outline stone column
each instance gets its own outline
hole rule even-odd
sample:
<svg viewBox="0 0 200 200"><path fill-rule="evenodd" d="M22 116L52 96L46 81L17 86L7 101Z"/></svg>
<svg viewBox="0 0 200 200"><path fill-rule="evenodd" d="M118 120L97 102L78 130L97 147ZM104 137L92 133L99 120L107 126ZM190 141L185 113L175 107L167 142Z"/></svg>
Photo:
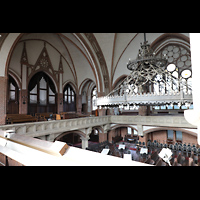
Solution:
<svg viewBox="0 0 200 200"><path fill-rule="evenodd" d="M77 112L77 113L81 114L82 110L82 96L78 94L77 93L76 98Z"/></svg>
<svg viewBox="0 0 200 200"><path fill-rule="evenodd" d="M28 93L26 89L22 89L20 92L19 97L19 114L27 114L28 112L28 105L27 107L28 103Z"/></svg>
<svg viewBox="0 0 200 200"><path fill-rule="evenodd" d="M138 132L138 136L143 136L144 135L143 132L143 126L141 125L137 125Z"/></svg>
<svg viewBox="0 0 200 200"><path fill-rule="evenodd" d="M57 113L59 113L63 112L63 93L58 93L57 96Z"/></svg>
<svg viewBox="0 0 200 200"><path fill-rule="evenodd" d="M45 137L47 141L53 142L55 138L55 135L57 134L53 133L51 134L45 136ZM60 132L60 134L61 134L61 133Z"/></svg>
<svg viewBox="0 0 200 200"><path fill-rule="evenodd" d="M82 140L82 149L86 149L88 146L88 140L91 138L88 136L85 137L83 136L82 135L80 139Z"/></svg>
<svg viewBox="0 0 200 200"><path fill-rule="evenodd" d="M27 114L28 112L28 97L27 82L27 63L26 65L25 63L21 65L22 79L22 88L19 95L19 113L22 114ZM26 53L26 52L24 52L24 56L25 56L24 58L27 62ZM25 51L25 42L24 45L24 50L22 51ZM24 62L23 60L22 62Z"/></svg>

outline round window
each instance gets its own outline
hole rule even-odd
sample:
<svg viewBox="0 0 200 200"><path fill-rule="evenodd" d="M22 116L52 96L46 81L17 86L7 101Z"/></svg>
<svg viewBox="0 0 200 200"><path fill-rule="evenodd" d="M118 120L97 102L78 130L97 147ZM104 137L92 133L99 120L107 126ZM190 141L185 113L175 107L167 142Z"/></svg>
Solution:
<svg viewBox="0 0 200 200"><path fill-rule="evenodd" d="M185 78L189 78L191 75L191 71L189 70L184 70L181 74L182 77Z"/></svg>
<svg viewBox="0 0 200 200"><path fill-rule="evenodd" d="M176 67L175 64L170 64L167 66L167 70L170 72L174 71Z"/></svg>

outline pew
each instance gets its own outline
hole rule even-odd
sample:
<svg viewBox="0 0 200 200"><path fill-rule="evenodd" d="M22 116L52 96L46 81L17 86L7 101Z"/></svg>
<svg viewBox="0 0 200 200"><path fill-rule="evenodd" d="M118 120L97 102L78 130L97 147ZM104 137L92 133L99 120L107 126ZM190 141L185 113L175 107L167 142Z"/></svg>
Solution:
<svg viewBox="0 0 200 200"><path fill-rule="evenodd" d="M143 163L152 164L152 166L155 162L151 159L151 155L148 155L148 157L146 161Z"/></svg>
<svg viewBox="0 0 200 200"><path fill-rule="evenodd" d="M167 164L165 162L164 163L160 157L155 165L158 166L166 166Z"/></svg>
<svg viewBox="0 0 200 200"><path fill-rule="evenodd" d="M67 119L78 118L85 117L89 117L89 115L82 114L73 112L61 112L60 114L62 117L62 119Z"/></svg>
<svg viewBox="0 0 200 200"><path fill-rule="evenodd" d="M151 156L151 158L154 162L155 166L159 161L159 157L160 158L158 155L158 151L156 150Z"/></svg>
<svg viewBox="0 0 200 200"><path fill-rule="evenodd" d="M30 115L22 114L7 114L6 116L6 120L7 124L19 123L30 122L37 122L38 120L37 118Z"/></svg>
<svg viewBox="0 0 200 200"><path fill-rule="evenodd" d="M51 118L52 115L53 117L53 113L51 112L47 112L49 113L35 113L35 117L38 118L38 121L46 121L50 118Z"/></svg>
<svg viewBox="0 0 200 200"><path fill-rule="evenodd" d="M123 140L123 137L119 136L114 136L116 137L112 137L112 141L115 143L120 141Z"/></svg>

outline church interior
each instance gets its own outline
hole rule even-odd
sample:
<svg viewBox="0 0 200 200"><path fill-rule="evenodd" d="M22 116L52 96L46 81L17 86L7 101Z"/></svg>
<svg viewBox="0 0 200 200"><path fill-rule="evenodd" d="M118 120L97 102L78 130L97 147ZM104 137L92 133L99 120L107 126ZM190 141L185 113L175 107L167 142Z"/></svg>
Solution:
<svg viewBox="0 0 200 200"><path fill-rule="evenodd" d="M0 166L55 165L97 165L154 166L200 166L200 148L198 139L200 110L198 103L198 55L195 50L195 45L199 45L197 35L188 33L0 33L0 121ZM167 161L162 156L162 152L167 149L171 153Z"/></svg>

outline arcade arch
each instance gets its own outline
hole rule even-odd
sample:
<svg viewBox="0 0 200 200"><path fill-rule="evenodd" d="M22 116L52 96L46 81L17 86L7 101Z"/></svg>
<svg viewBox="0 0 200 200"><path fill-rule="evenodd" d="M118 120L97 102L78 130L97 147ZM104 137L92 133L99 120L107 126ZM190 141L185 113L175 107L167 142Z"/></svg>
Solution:
<svg viewBox="0 0 200 200"><path fill-rule="evenodd" d="M86 136L87 135L80 131L70 131L62 133L55 138L54 141L59 141L66 142L68 145L73 146L78 144L81 143L81 138L85 138Z"/></svg>

